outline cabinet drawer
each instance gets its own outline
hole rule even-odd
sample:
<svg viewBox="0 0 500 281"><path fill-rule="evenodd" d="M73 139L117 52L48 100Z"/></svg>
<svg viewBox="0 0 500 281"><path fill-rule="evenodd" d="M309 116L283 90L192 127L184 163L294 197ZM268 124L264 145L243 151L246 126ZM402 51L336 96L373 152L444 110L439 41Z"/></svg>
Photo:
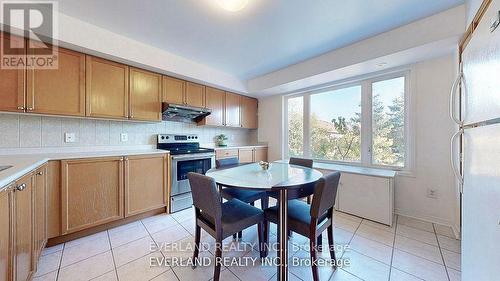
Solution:
<svg viewBox="0 0 500 281"><path fill-rule="evenodd" d="M230 158L234 157L238 157L238 149L224 149L222 150L216 150L216 159Z"/></svg>

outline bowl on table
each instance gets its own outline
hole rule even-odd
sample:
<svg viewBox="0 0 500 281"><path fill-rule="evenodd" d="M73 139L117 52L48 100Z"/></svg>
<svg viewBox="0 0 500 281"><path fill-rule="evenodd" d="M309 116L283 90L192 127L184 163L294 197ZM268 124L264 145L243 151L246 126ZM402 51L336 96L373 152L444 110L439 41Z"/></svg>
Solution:
<svg viewBox="0 0 500 281"><path fill-rule="evenodd" d="M270 166L270 163L265 161L260 161L259 163L260 167L264 170L268 170Z"/></svg>

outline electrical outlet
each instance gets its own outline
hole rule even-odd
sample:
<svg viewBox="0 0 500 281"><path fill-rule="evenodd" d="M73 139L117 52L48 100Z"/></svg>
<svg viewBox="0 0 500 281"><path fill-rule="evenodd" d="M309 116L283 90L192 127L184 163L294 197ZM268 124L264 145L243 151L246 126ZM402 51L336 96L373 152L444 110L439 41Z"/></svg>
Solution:
<svg viewBox="0 0 500 281"><path fill-rule="evenodd" d="M127 142L128 140L128 134L126 133L121 133L120 138L121 136L121 142Z"/></svg>
<svg viewBox="0 0 500 281"><path fill-rule="evenodd" d="M74 133L65 133L65 142L68 143L72 143L76 142L76 134Z"/></svg>
<svg viewBox="0 0 500 281"><path fill-rule="evenodd" d="M430 198L437 199L438 197L438 195L437 190L429 188L428 190L427 188L427 197Z"/></svg>

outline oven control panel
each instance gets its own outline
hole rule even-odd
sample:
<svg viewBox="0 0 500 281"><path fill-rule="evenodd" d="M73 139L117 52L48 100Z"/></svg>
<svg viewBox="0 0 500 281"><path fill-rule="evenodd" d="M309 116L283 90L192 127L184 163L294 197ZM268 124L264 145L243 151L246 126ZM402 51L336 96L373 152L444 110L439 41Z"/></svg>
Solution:
<svg viewBox="0 0 500 281"><path fill-rule="evenodd" d="M158 143L188 143L197 142L199 141L198 136L194 134L186 135L163 134L162 134L158 135Z"/></svg>

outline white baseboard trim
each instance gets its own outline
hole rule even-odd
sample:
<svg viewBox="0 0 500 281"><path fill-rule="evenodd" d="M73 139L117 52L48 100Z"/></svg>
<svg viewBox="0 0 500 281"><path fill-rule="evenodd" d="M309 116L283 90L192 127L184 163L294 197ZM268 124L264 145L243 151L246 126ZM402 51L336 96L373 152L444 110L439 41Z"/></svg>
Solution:
<svg viewBox="0 0 500 281"><path fill-rule="evenodd" d="M455 237L455 238L459 239L460 238L460 234L459 227L454 223L448 220L439 217L426 215L411 211L398 209L397 208L394 210L395 214L404 216L425 221L432 223L438 224L451 227L454 233Z"/></svg>

